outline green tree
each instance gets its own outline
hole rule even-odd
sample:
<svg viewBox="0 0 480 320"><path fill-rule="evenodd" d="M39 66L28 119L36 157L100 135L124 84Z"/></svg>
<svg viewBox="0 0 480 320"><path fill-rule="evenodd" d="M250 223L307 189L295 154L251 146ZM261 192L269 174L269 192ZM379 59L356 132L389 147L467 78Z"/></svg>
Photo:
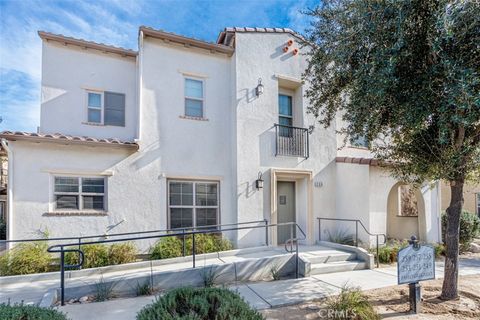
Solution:
<svg viewBox="0 0 480 320"><path fill-rule="evenodd" d="M463 185L468 178L478 181L478 170L480 161L480 2L472 0L454 1L436 0L324 0L318 7L307 12L312 17L312 26L306 36L312 47L309 57L309 64L304 77L311 83L305 94L311 103L310 110L325 127L331 125L338 114L347 123L340 131L348 137L356 138L364 136L370 141L373 154L384 163L388 162L393 175L400 179L419 184L428 181L446 180L450 183L452 195L447 214L445 277L442 292L442 299L457 298L459 237L459 219L463 204Z"/></svg>

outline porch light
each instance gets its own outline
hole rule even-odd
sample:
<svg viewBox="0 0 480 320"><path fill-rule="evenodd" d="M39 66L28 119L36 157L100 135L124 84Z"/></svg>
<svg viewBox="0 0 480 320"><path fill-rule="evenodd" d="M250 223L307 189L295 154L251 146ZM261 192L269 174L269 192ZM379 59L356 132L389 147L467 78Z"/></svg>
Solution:
<svg viewBox="0 0 480 320"><path fill-rule="evenodd" d="M258 177L256 181L256 187L258 190L263 188L263 185L264 181L262 177L262 172L259 172L258 175Z"/></svg>
<svg viewBox="0 0 480 320"><path fill-rule="evenodd" d="M256 96L259 97L262 93L263 95L264 89L264 87L262 83L262 79L260 77L258 80L258 84L256 88L255 89Z"/></svg>

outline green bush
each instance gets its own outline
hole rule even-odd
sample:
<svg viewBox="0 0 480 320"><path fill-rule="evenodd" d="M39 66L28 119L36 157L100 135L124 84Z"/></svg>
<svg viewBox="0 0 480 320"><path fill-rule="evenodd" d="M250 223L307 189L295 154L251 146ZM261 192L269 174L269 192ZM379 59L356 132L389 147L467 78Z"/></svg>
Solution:
<svg viewBox="0 0 480 320"><path fill-rule="evenodd" d="M178 257L182 256L182 241L177 237L171 236L173 237L166 237L162 238L151 248L150 253L150 258L153 260L158 259L162 259Z"/></svg>
<svg viewBox="0 0 480 320"><path fill-rule="evenodd" d="M467 211L462 211L460 218L460 251L465 251L469 246L474 239L480 232L480 218L476 215ZM445 242L445 237L447 225L447 215L442 213L442 234L444 244Z"/></svg>
<svg viewBox="0 0 480 320"><path fill-rule="evenodd" d="M4 276L11 275L19 275L37 273L50 271L51 267L51 255L47 252L48 246L47 242L42 242L27 243L22 243L17 245L4 255L0 257L0 275Z"/></svg>
<svg viewBox="0 0 480 320"><path fill-rule="evenodd" d="M6 222L2 219L0 219L0 240L5 240L6 238Z"/></svg>
<svg viewBox="0 0 480 320"><path fill-rule="evenodd" d="M329 242L331 242L345 245L354 246L355 244L355 235L350 233L346 230L339 229L334 231L333 234L328 231Z"/></svg>
<svg viewBox="0 0 480 320"><path fill-rule="evenodd" d="M397 255L399 250L407 246L408 246L408 242L405 240L401 241L395 240L389 240L386 244L386 245L379 248L379 256L378 258L380 263L384 263L389 264L393 263L397 261ZM374 253L376 253L376 249L371 249L370 251Z"/></svg>
<svg viewBox="0 0 480 320"><path fill-rule="evenodd" d="M137 320L155 320L159 319L166 320L181 320L185 319L200 320L218 319L227 320L258 320L263 319L262 315L258 312L254 310L237 294L227 289L219 288L179 288L169 292L141 310L137 315Z"/></svg>
<svg viewBox="0 0 480 320"><path fill-rule="evenodd" d="M123 243L113 244L109 247L108 258L108 265L114 265L135 262L136 260L137 249L134 243L130 242L126 242L128 243Z"/></svg>
<svg viewBox="0 0 480 320"><path fill-rule="evenodd" d="M108 246L100 244L93 244L91 245L82 245L81 249L84 255L84 259L83 263L82 268L89 268L100 267L110 265L108 260L109 256L109 250ZM78 263L78 253L74 252L67 252L65 255L65 264L74 265Z"/></svg>
<svg viewBox="0 0 480 320"><path fill-rule="evenodd" d="M107 266L133 262L136 261L136 256L137 250L135 245L130 242L115 244L109 246L100 244L84 245L80 247L84 254L84 260L82 268L90 268ZM78 264L78 253L74 252L69 252L65 254L65 264Z"/></svg>
<svg viewBox="0 0 480 320"><path fill-rule="evenodd" d="M179 257L183 255L183 243L181 238L172 236L173 237L165 237L160 239L152 248L150 252L150 259L161 259ZM196 254L211 253L221 251L231 250L233 247L230 241L217 234L195 234L195 240ZM186 255L192 255L192 235L186 237L185 243L186 249Z"/></svg>
<svg viewBox="0 0 480 320"><path fill-rule="evenodd" d="M345 319L368 320L373 320L380 319L380 317L366 297L359 288L342 287L340 294L338 296L334 296L328 299L326 303L328 310L332 310L333 319Z"/></svg>
<svg viewBox="0 0 480 320"><path fill-rule="evenodd" d="M61 312L55 310L51 308L42 308L37 306L31 305L17 304L11 305L2 303L0 306L0 314L2 320L67 320L67 317Z"/></svg>

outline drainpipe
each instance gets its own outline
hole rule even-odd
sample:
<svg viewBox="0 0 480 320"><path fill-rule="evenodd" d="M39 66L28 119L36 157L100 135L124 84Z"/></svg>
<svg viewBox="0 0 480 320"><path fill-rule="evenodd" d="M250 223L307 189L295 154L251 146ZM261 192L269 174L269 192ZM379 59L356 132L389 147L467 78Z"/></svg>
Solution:
<svg viewBox="0 0 480 320"><path fill-rule="evenodd" d="M8 167L8 174L7 197L7 231L6 238L7 240L12 239L13 229L13 153L6 139L2 138L0 142L3 148L7 151ZM7 244L7 249L10 249L10 244Z"/></svg>

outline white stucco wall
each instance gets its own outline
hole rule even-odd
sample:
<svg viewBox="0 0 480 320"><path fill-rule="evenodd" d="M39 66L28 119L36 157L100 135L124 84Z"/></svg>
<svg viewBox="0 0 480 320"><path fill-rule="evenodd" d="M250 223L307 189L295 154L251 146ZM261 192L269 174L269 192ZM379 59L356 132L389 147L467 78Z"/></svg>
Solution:
<svg viewBox="0 0 480 320"><path fill-rule="evenodd" d="M108 228L121 223L109 231L113 233L130 231L159 229L165 227L165 218L158 209L165 206L165 196L159 192L166 181L153 174L152 168L140 165L141 155L121 148L63 145L48 143L36 143L16 141L10 143L14 158L13 185L13 233L9 238L14 239L35 238L39 236L38 232L48 230L50 237L104 234ZM48 216L47 213L52 212L53 204L53 179L54 175L91 176L100 176L105 174L107 178L107 216Z"/></svg>
<svg viewBox="0 0 480 320"><path fill-rule="evenodd" d="M236 70L235 77L235 89L236 103L233 107L236 112L236 147L238 151L237 162L237 192L239 221L248 221L262 219L270 219L270 190L268 169L273 168L289 168L311 170L314 177L320 175L334 159L336 154L336 138L333 129L324 129L317 125L310 137L310 157L306 159L294 157L275 156L275 133L273 125L278 122L278 97L279 91L282 87L282 82L278 77L294 79L300 83L302 73L306 66L306 58L302 54L295 56L290 52L284 53L282 49L287 41L293 37L287 34L237 33L235 42L236 46L235 59ZM294 125L307 128L316 122L312 116L306 114L307 104L303 96L306 87L300 86L294 89L293 107L294 111ZM334 200L324 196L321 202L315 201L314 212L322 210L324 214L330 214ZM258 191L253 187L259 171L263 173L266 186L263 190ZM260 77L264 86L264 94L256 98L255 89ZM239 241L245 245L249 245L251 235L240 234ZM328 180L325 184L329 186L333 184L331 175L325 174L321 179ZM297 43L292 47L298 47Z"/></svg>
<svg viewBox="0 0 480 320"><path fill-rule="evenodd" d="M146 38L141 49L142 81L141 94L142 108L140 144L141 161L142 165L155 167L155 174L163 176L168 179L202 179L220 181L220 223L235 223L237 218L235 195L232 191L234 183L233 151L231 142L234 131L232 125L231 88L231 58L222 54L213 54L209 51L186 48L173 44L168 44L156 39ZM205 121L184 119L184 81L186 76L204 80L204 113ZM167 207L163 205L160 209L162 216L167 216ZM167 191L163 186L159 191L166 198Z"/></svg>
<svg viewBox="0 0 480 320"><path fill-rule="evenodd" d="M131 141L136 137L137 120L136 75L136 59L131 57L123 57L117 54L103 52L91 49L84 49L71 45L65 46L59 43L43 41L42 58L42 95L40 125L40 133L57 133L104 138L116 138ZM87 89L116 92L125 94L125 127L91 125L87 124Z"/></svg>

